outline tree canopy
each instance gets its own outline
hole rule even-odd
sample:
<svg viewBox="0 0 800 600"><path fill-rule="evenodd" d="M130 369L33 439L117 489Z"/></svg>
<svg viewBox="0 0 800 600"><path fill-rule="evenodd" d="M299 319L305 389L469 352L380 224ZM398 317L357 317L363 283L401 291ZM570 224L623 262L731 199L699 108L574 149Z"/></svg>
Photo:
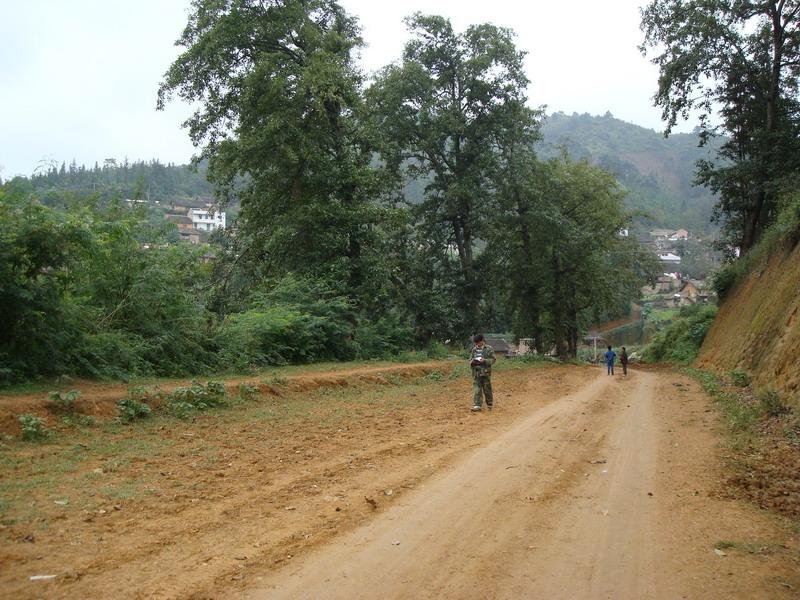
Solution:
<svg viewBox="0 0 800 600"><path fill-rule="evenodd" d="M704 138L721 133L730 137L719 152L717 161L700 161L697 180L718 194L717 215L723 221L731 242L746 252L754 245L761 233L775 218L781 182L788 174L797 173L800 166L800 107L798 101L798 85L800 81L800 1L794 0L653 0L642 11L643 53L652 52L661 72L654 104L662 108L667 134L679 119L686 119L694 111L699 112Z"/></svg>

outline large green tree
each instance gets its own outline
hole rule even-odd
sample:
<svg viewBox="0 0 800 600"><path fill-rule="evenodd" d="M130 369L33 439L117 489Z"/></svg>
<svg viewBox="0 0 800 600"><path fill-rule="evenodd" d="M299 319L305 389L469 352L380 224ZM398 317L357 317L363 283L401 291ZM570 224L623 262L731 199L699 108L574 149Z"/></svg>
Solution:
<svg viewBox="0 0 800 600"><path fill-rule="evenodd" d="M194 0L186 28L177 43L185 49L169 69L159 91L160 108L175 93L198 107L186 124L192 140L200 149L200 157L208 160L208 175L225 197L235 193L242 201L239 234L245 246L253 247L275 274L293 272L326 280L334 290L369 299L375 279L367 276L380 257L376 229L384 214L375 201L382 188L378 172L371 167L372 151L359 116L362 78L352 54L362 44L357 23L338 3L331 0Z"/></svg>
<svg viewBox="0 0 800 600"><path fill-rule="evenodd" d="M660 74L655 103L662 108L667 133L682 118L688 118L692 111L699 111L703 136L723 134L729 137L715 163L705 161L700 164L698 180L719 194L718 215L724 222L731 241L746 253L775 216L778 182L783 176L800 168L800 111L798 107L798 79L800 75L800 0L652 0L642 11L642 29L645 35L642 52L654 52L653 62L659 66Z"/></svg>
<svg viewBox="0 0 800 600"><path fill-rule="evenodd" d="M520 337L533 337L536 350L542 352L553 348L560 357L576 356L580 333L592 321L615 316L637 297L642 286L658 269L655 258L648 255L635 240L619 235L630 219L623 207L624 193L612 175L584 161L574 162L565 155L543 163L524 151L508 162L496 212L493 218L488 253L494 257L493 269L501 268L505 278L506 300L514 313L514 329Z"/></svg>
<svg viewBox="0 0 800 600"><path fill-rule="evenodd" d="M536 114L525 107L525 90L528 84L523 67L524 54L515 48L512 31L489 24L474 25L457 34L447 18L417 13L406 20L412 38L406 45L401 62L384 68L368 91L368 99L374 126L381 135L382 156L390 167L404 170L407 177L427 181L423 202L416 210L425 239L442 241L457 257L459 269L456 274L464 329L473 331L481 325L480 304L483 292L482 262L478 253L479 242L485 233L485 223L492 210L495 178L499 169L498 140L510 129L537 130Z"/></svg>

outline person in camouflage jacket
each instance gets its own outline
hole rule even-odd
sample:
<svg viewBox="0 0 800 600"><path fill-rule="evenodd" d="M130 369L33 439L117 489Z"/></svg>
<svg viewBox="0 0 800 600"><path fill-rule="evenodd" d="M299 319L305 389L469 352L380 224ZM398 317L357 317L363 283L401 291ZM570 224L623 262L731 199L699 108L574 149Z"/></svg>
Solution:
<svg viewBox="0 0 800 600"><path fill-rule="evenodd" d="M474 345L470 352L470 366L473 379L473 404L472 411L478 411L482 410L482 404L484 397L488 410L493 409L493 395L491 381L491 369L496 359L494 349L485 342L483 335L477 334L473 339Z"/></svg>

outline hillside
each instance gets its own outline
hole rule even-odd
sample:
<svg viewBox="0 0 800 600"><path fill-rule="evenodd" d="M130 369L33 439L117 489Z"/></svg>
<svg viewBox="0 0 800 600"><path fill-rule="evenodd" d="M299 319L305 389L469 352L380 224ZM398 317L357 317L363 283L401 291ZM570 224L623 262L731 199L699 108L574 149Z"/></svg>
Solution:
<svg viewBox="0 0 800 600"><path fill-rule="evenodd" d="M555 156L564 148L575 158L586 158L615 174L622 185L630 191L627 202L630 209L647 213L651 218L638 220L645 226L658 226L670 228L684 228L694 231L712 232L714 228L710 220L715 199L705 188L693 186L695 164L698 159L707 158L714 152L715 141L706 148L698 148L698 137L693 134L675 134L666 139L658 132L616 119L608 113L604 116L555 113L546 118L542 130L544 140L539 144L538 151L543 158Z"/></svg>
<svg viewBox="0 0 800 600"><path fill-rule="evenodd" d="M608 114L604 116L555 113L545 119L542 129L544 138L536 150L543 159L555 156L565 147L573 158L584 158L612 172L629 192L627 208L641 213L635 221L643 227L685 228L693 232L714 232L714 226L710 222L714 198L706 189L693 186L695 163L699 158L708 158L710 150L698 148L698 137L692 134L676 134L666 139L658 132L619 120ZM205 179L205 164L197 170L187 165L162 164L157 160L127 162L109 159L92 167L73 164L52 165L49 169L37 173L29 179L36 190L46 196L49 191L68 191L87 194L96 193L102 197L145 198L163 203L213 197L213 186ZM411 203L421 203L424 191L424 180L408 182L404 193Z"/></svg>
<svg viewBox="0 0 800 600"><path fill-rule="evenodd" d="M800 292L800 243L788 241L781 245L766 258L754 265L742 282L733 289L721 306L717 317L704 341L698 360L699 366L719 372L735 369L746 371L751 377L756 388L773 388L785 401L800 408Z"/></svg>

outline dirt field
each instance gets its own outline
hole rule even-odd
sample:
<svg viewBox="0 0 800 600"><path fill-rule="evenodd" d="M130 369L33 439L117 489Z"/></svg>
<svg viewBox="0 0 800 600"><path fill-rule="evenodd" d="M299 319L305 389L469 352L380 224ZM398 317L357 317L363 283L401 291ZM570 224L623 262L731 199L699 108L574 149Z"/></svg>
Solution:
<svg viewBox="0 0 800 600"><path fill-rule="evenodd" d="M668 371L633 371L627 379L606 377L600 368L565 366L506 368L495 373L496 407L492 413L469 414L470 381L450 362L301 375L269 386L262 397L186 421L161 416L131 427L109 423L78 431L65 431L42 445L7 440L0 451L0 596L11 598L670 598L798 598L800 594L797 530L749 504L728 499L721 488L722 471L715 409L693 382ZM115 394L94 398L98 415ZM2 398L6 412L14 399ZM24 400L36 408L35 396Z"/></svg>

